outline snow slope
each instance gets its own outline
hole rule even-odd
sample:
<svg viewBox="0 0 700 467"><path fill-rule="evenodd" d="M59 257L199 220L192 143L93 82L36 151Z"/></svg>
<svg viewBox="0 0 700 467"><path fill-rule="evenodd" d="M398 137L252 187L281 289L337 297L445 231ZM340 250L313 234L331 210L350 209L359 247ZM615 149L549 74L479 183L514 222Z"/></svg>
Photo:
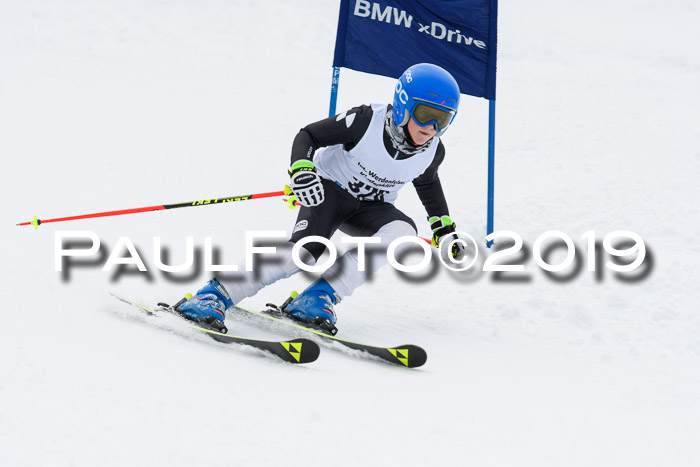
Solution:
<svg viewBox="0 0 700 467"><path fill-rule="evenodd" d="M428 364L415 372L323 350L318 362L302 367L281 363L254 350L215 344L178 323L147 320L107 295L114 291L149 305L197 289L209 276L202 271L169 278L154 268L152 237L160 236L173 265L184 260L185 237L192 236L200 249L209 235L227 264L241 257L245 230L290 230L296 215L276 199L55 224L33 229L13 225L37 215L44 218L281 189L291 141L300 127L326 114L338 2L325 0L168 2L0 1L0 151L6 175L2 184L2 288L5 304L0 332L0 466L73 465L364 465L691 466L697 463L700 399L697 182L700 171L698 6L689 0L661 3L643 0L502 4L500 10L497 143L497 228L518 231L530 248L539 234L556 228L571 235L585 258L584 232L636 231L650 251L645 279L624 281L607 269L597 276L584 268L565 281L551 280L526 256L524 280L498 280L484 272L450 273L441 267L410 281L387 268L338 307L340 332L348 338L389 345L413 342L428 349ZM465 97L458 119L443 139L449 152L440 174L458 227L479 238L485 233L486 101ZM87 229L99 235L106 256L122 236L131 237L149 268L150 274L102 272L102 262L54 273L54 231ZM394 80L342 70L338 108L390 100ZM276 284L243 304L256 308L305 286L310 279L301 275ZM429 235L421 205L409 186L396 202ZM230 321L231 331L269 338L280 337Z"/></svg>

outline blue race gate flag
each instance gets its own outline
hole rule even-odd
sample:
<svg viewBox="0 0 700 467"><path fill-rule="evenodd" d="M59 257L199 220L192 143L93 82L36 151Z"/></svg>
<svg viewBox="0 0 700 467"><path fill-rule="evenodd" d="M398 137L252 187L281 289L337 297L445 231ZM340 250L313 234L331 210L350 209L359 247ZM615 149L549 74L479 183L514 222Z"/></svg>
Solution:
<svg viewBox="0 0 700 467"><path fill-rule="evenodd" d="M495 100L496 70L497 0L341 0L333 67L344 67L364 72L397 78L410 66L424 62L436 64L448 70L456 79L463 94Z"/></svg>

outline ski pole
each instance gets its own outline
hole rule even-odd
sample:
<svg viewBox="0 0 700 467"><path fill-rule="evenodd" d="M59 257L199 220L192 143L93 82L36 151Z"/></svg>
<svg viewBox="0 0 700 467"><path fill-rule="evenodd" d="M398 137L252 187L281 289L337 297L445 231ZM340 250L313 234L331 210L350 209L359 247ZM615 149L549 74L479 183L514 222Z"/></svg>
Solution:
<svg viewBox="0 0 700 467"><path fill-rule="evenodd" d="M285 191L272 192L243 195L220 198L191 201L173 204L167 204L136 208L102 212L50 219L41 220L34 216L33 220L16 224L18 226L32 225L37 229L40 224L55 222L69 221L83 219L131 214L143 212L156 211L178 208L190 207L241 201L271 197L281 196L285 196Z"/></svg>
<svg viewBox="0 0 700 467"><path fill-rule="evenodd" d="M288 186L285 186L285 190L281 191L261 193L246 195L203 200L191 201L173 204L166 204L153 206L103 212L50 219L41 220L34 216L33 220L16 224L18 226L33 225L37 230L39 225L47 223L68 221L92 218L114 216L178 208L216 204L220 204L230 202L281 196L290 196L292 193ZM294 197L288 200L284 199L290 208L301 206ZM423 237L418 237L430 244L431 240Z"/></svg>

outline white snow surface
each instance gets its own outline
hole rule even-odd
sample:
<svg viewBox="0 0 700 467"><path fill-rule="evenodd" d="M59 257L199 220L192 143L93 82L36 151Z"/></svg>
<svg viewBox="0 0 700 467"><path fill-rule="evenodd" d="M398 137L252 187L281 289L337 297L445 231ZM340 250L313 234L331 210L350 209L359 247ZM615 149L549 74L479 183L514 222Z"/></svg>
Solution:
<svg viewBox="0 0 700 467"><path fill-rule="evenodd" d="M112 291L148 305L196 290L210 276L202 271L172 281L154 267L152 237L160 236L173 265L185 260L185 238L192 235L198 248L209 235L228 265L241 257L246 230L291 230L296 214L277 198L213 206L50 224L34 229L14 225L28 220L276 190L284 186L291 142L298 129L327 115L338 2L325 0L167 2L0 0L0 153L2 157L2 321L0 325L0 466L374 465L379 466L465 465L482 466L692 466L700 456L700 353L698 211L700 164L700 56L697 51L700 8L694 1L621 0L506 2L500 5L496 170L496 228L517 231L531 250L537 236L551 229L567 232L577 244L584 267L567 282L552 281L525 255L526 282L494 281L492 272L452 273L440 266L411 283L388 267L337 307L342 337L384 345L419 344L430 354L425 366L414 371L323 349L318 362L303 366L289 365L250 348L217 344L176 321L148 319L108 295ZM486 229L487 101L465 96L456 122L443 138L448 151L440 176L458 228L481 240ZM102 272L102 262L69 270L69 278L54 270L54 232L63 230L93 231L100 237L105 256L122 236L133 239L150 274ZM598 239L619 228L634 231L645 240L653 261L647 279L627 282L603 267L601 280L586 270L584 232L595 231ZM394 80L342 69L338 111L363 103L391 101ZM256 309L308 284L310 278L299 275L272 286L242 304ZM397 205L416 220L423 236L430 235L422 206L410 185L401 192ZM283 337L229 320L230 332L272 339Z"/></svg>

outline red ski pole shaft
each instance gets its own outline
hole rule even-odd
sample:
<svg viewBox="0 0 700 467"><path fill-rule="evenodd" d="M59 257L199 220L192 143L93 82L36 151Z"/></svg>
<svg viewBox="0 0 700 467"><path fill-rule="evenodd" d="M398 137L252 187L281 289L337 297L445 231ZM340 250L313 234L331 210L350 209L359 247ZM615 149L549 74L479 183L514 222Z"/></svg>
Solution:
<svg viewBox="0 0 700 467"><path fill-rule="evenodd" d="M281 196L285 195L284 191L278 191L274 192L269 192L245 195L241 195L219 198L191 201L173 204L167 204L152 206L119 210L101 212L72 216L41 220L34 216L33 220L16 224L18 226L32 225L37 229L40 224L56 222L60 222L83 219L114 216L161 210L217 204L263 198Z"/></svg>

